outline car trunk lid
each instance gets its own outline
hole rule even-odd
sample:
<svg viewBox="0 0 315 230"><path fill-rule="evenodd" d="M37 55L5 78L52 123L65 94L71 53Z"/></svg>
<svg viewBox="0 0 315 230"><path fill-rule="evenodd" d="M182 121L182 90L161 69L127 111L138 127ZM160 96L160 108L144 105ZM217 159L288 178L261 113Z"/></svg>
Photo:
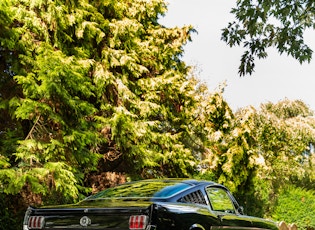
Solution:
<svg viewBox="0 0 315 230"><path fill-rule="evenodd" d="M96 200L83 201L75 205L63 205L61 210L60 206L49 206L41 208L29 208L24 221L24 226L29 226L24 230L33 229L96 229L113 229L117 230L122 229L130 229L130 224L132 225L133 229L139 229L149 222L149 217L152 207L152 202L137 199L137 201L133 200L125 201L127 200L114 200L98 199ZM129 223L131 219L131 223Z"/></svg>

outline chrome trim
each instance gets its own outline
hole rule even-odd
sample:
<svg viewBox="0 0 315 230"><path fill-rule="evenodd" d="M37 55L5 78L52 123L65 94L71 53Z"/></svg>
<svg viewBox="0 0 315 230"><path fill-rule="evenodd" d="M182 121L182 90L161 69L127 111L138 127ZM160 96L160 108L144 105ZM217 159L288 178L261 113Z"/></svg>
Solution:
<svg viewBox="0 0 315 230"><path fill-rule="evenodd" d="M205 229L202 225L198 224L194 224L188 229L191 230L195 228L202 229L200 230L205 230Z"/></svg>
<svg viewBox="0 0 315 230"><path fill-rule="evenodd" d="M263 228L253 227L237 226L212 226L211 225L210 230L225 229L231 229L246 230L269 230L271 229Z"/></svg>

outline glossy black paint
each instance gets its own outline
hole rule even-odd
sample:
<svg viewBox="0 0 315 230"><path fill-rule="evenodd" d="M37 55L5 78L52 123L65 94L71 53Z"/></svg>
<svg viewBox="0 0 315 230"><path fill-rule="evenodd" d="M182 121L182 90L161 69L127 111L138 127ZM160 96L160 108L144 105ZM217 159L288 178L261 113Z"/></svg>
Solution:
<svg viewBox="0 0 315 230"><path fill-rule="evenodd" d="M76 204L44 207L39 208L29 207L25 215L25 219L23 225L23 230L29 230L27 223L30 216L41 216L45 218L45 225L42 229L75 229L96 230L100 229L109 230L125 230L129 229L129 217L132 215L145 215L149 216L149 225L148 230L186 230L245 229L243 230L252 229L256 230L263 229L269 229L274 230L278 229L277 225L271 221L259 218L244 215L240 212L241 208L230 192L222 185L207 181L167 179L168 182L172 180L172 184L181 182L190 185L181 190L171 191L173 187L167 187L169 196L154 197L119 197L107 198L91 197ZM218 211L213 210L212 206L212 202L207 194L207 188L219 189L227 194L234 208L232 212ZM128 193L128 188L135 188L135 183L129 183L124 188ZM149 183L153 181L165 181L163 180L150 180L144 182Z"/></svg>

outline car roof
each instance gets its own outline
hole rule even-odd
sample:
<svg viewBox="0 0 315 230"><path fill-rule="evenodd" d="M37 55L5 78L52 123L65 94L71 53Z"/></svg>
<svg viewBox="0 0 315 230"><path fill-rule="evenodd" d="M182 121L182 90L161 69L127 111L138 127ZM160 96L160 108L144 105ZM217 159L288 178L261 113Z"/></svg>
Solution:
<svg viewBox="0 0 315 230"><path fill-rule="evenodd" d="M109 198L111 198L141 197L161 199L165 199L177 196L186 191L198 189L208 186L215 185L222 186L212 181L199 180L186 178L163 178L159 179L150 179L134 181L128 182L117 186L112 188L106 189L85 199ZM129 189L128 186L132 186L132 189ZM149 185L152 184L153 186Z"/></svg>
<svg viewBox="0 0 315 230"><path fill-rule="evenodd" d="M171 182L179 182L188 184L193 185L200 185L204 184L215 185L221 185L212 181L202 180L186 178L163 178L159 179L151 179L139 180L142 181L148 181L148 182L152 181ZM130 183L136 182L138 181L133 181Z"/></svg>
<svg viewBox="0 0 315 230"><path fill-rule="evenodd" d="M166 182L184 183L190 185L190 188L195 188L201 186L217 186L225 188L226 187L222 185L212 181L203 180L187 178L161 178L157 179L151 179L139 180L142 181L147 181L148 183L153 182L163 182L168 183ZM129 183L136 183L140 181L138 181L133 181Z"/></svg>

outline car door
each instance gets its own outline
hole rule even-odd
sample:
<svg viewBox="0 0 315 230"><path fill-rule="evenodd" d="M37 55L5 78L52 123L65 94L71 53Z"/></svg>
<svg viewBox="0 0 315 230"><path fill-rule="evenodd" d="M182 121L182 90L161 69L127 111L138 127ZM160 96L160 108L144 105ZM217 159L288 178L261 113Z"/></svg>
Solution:
<svg viewBox="0 0 315 230"><path fill-rule="evenodd" d="M216 214L221 224L220 226L212 226L212 229L234 229L232 230L239 229L247 229L252 227L252 223L249 217L241 214L239 212L235 202L228 191L224 188L220 187L215 187L211 186L206 188L206 191L212 211Z"/></svg>

